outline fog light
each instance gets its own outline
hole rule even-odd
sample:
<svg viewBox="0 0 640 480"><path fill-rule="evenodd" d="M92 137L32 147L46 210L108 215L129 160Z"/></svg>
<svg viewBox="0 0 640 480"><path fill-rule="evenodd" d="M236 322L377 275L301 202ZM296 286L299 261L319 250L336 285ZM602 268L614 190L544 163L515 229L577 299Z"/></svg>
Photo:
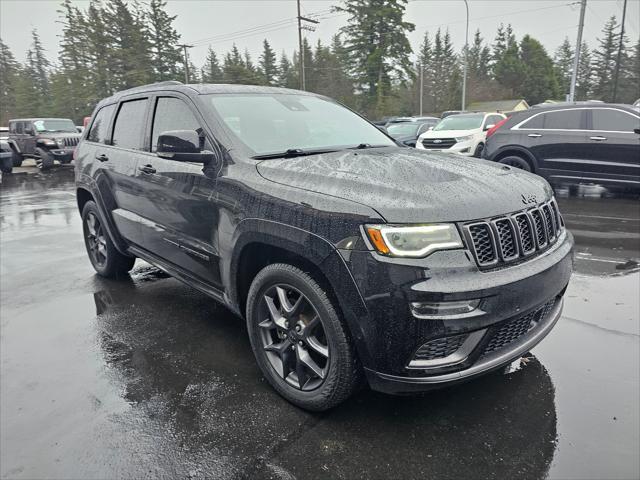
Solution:
<svg viewBox="0 0 640 480"><path fill-rule="evenodd" d="M436 302L411 302L411 311L414 317L420 319L439 319L446 317L467 314L476 310L480 303L480 299L473 299L469 300Z"/></svg>

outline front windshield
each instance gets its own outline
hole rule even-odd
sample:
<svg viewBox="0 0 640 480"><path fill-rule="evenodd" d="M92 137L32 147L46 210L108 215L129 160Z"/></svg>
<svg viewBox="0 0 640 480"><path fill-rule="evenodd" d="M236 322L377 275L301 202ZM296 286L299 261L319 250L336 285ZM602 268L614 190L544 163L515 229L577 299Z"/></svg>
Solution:
<svg viewBox="0 0 640 480"><path fill-rule="evenodd" d="M392 124L387 127L387 130L390 135L395 138L404 136L408 136L415 135L418 129L421 124L415 123L395 123L397 124Z"/></svg>
<svg viewBox="0 0 640 480"><path fill-rule="evenodd" d="M35 127L38 132L72 132L77 133L76 127L72 121L67 119L51 119L47 120L38 120L33 122Z"/></svg>
<svg viewBox="0 0 640 480"><path fill-rule="evenodd" d="M467 130L476 129L481 127L484 116L483 114L460 114L447 117L442 120L434 127L433 131L454 130Z"/></svg>
<svg viewBox="0 0 640 480"><path fill-rule="evenodd" d="M210 94L208 99L210 104L237 138L258 155L284 152L291 149L310 150L337 150L361 145L376 146L391 146L395 145L390 139L374 126L354 113L338 104L315 96L294 94Z"/></svg>

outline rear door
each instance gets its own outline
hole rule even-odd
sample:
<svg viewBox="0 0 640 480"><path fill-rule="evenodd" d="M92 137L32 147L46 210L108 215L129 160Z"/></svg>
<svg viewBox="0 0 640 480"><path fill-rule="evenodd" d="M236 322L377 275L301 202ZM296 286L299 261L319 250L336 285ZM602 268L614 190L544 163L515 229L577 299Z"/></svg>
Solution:
<svg viewBox="0 0 640 480"><path fill-rule="evenodd" d="M160 158L155 154L159 135L164 132L176 130L197 130L203 128L204 121L188 97L177 94L162 94L153 99L153 111L150 128L150 147L140 162L136 179L145 193L139 197L141 212L146 221L142 224L145 248L162 259L215 286L220 286L219 255L214 246L217 242L218 210L215 198L215 176L208 173L202 164ZM206 149L211 150L211 145L205 145Z"/></svg>
<svg viewBox="0 0 640 480"><path fill-rule="evenodd" d="M132 244L142 245L140 222L139 196L143 194L135 181L138 162L144 145L145 123L148 115L149 97L123 99L118 105L105 106L98 112L88 135L88 142L94 141L93 153L98 171L95 175L95 179L106 206L110 211L120 233ZM109 124L108 120L115 110L115 118L105 143L100 142L94 135L94 124L99 137L98 130ZM104 116L99 114L105 109Z"/></svg>
<svg viewBox="0 0 640 480"><path fill-rule="evenodd" d="M640 115L620 109L611 107L589 109L589 121L586 139L590 147L586 153L583 164L583 182L588 183L597 183L621 186L640 186L640 135L633 130L640 128Z"/></svg>
<svg viewBox="0 0 640 480"><path fill-rule="evenodd" d="M574 108L542 112L531 117L516 128L521 132L526 134L529 148L536 158L538 165L538 173L555 182L563 182L576 183L580 182L582 175L582 162L590 147L584 135L587 124L587 109Z"/></svg>

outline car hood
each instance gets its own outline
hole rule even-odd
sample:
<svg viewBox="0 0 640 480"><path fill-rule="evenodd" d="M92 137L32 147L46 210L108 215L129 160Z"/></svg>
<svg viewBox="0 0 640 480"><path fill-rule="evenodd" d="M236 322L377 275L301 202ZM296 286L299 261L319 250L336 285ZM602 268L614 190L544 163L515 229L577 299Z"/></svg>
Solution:
<svg viewBox="0 0 640 480"><path fill-rule="evenodd" d="M538 204L550 198L553 193L547 182L540 177L496 163L444 154L433 153L407 148L389 147L380 149L354 150L285 159L264 160L257 165L258 172L266 179L285 185L341 198L369 206L378 212L389 223L406 223L464 221L500 215L527 208L523 202L533 196Z"/></svg>
<svg viewBox="0 0 640 480"><path fill-rule="evenodd" d="M433 131L433 130L425 132L420 136L421 139L428 138L443 138L460 137L464 136L473 135L480 132L482 129L473 129L469 130L449 130Z"/></svg>
<svg viewBox="0 0 640 480"><path fill-rule="evenodd" d="M38 134L38 138L56 139L61 138L80 138L82 134L75 132L43 132Z"/></svg>

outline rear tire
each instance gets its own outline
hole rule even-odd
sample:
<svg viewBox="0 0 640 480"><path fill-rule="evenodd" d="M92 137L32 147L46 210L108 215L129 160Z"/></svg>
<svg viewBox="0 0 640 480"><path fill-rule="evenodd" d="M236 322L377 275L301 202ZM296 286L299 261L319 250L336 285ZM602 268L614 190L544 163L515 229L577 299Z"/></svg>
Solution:
<svg viewBox="0 0 640 480"><path fill-rule="evenodd" d="M135 257L126 256L120 253L116 248L106 230L103 226L103 220L94 201L87 201L82 211L83 232L88 255L93 267L99 275L108 278L115 278L127 276L127 273L133 268L135 261Z"/></svg>
<svg viewBox="0 0 640 480"><path fill-rule="evenodd" d="M531 164L524 158L516 155L511 155L500 159L498 162L516 168L529 172L533 171Z"/></svg>
<svg viewBox="0 0 640 480"><path fill-rule="evenodd" d="M47 151L41 148L36 148L36 154L40 157L37 161L37 166L43 171L49 170L54 164L54 159L52 155Z"/></svg>
<svg viewBox="0 0 640 480"><path fill-rule="evenodd" d="M285 264L274 264L266 267L256 275L250 288L247 301L247 325L252 348L258 364L264 375L276 391L291 403L309 411L322 411L332 408L345 400L359 387L362 377L362 371L352 342L346 327L341 320L333 303L319 284L311 275L291 265Z"/></svg>
<svg viewBox="0 0 640 480"><path fill-rule="evenodd" d="M7 174L12 172L13 166L11 162L9 161L3 161L0 165L0 171L3 173L7 173Z"/></svg>

